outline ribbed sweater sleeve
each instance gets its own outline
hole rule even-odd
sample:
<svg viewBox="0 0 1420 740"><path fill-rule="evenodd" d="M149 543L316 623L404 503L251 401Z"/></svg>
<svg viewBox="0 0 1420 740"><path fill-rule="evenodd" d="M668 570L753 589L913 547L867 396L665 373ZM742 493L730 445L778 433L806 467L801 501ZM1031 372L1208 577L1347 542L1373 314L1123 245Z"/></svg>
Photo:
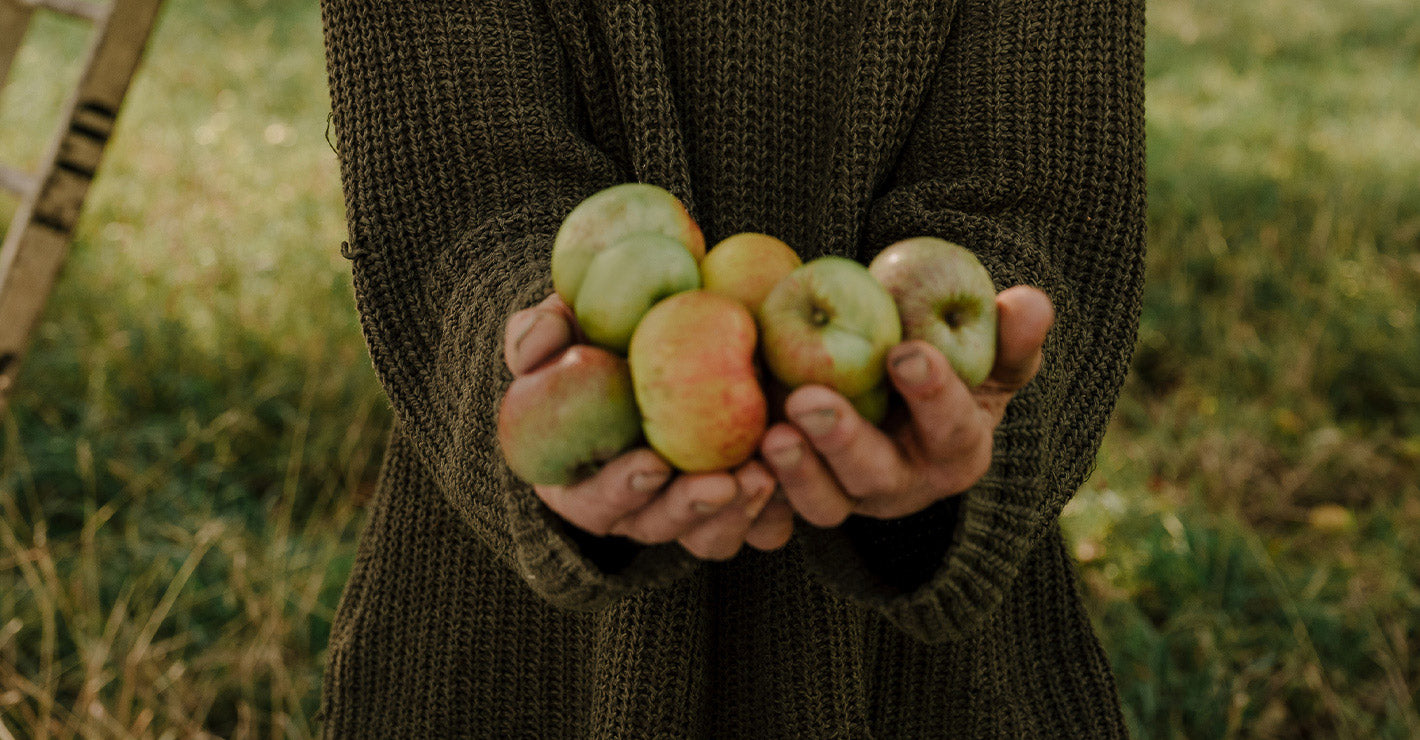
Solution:
<svg viewBox="0 0 1420 740"><path fill-rule="evenodd" d="M596 609L635 589L672 580L695 565L677 545L642 547L575 534L507 469L496 442L496 408L511 378L502 359L503 326L510 313L536 304L550 292L550 246L562 218L584 197L624 178L612 160L581 136L573 89L553 31L530 0L478 3L377 0L325 0L322 5L333 116L345 193L355 297L371 360L392 404L399 427L442 492L473 532L548 601L569 608Z"/></svg>
<svg viewBox="0 0 1420 740"><path fill-rule="evenodd" d="M994 437L993 463L985 477L968 492L902 520L880 521L856 518L836 530L802 529L808 561L819 577L840 592L874 606L904 630L926 642L968 635L992 616L1040 538L1056 527L1063 506L1087 477L1133 352L1143 284L1143 3L1139 0L1055 2L965 0L959 4L932 85L899 159L891 184L874 200L862 245L865 262L893 240L931 234L959 242L977 253L1000 289L1019 284L1038 286L1050 296L1057 313L1038 376L1012 400Z"/></svg>

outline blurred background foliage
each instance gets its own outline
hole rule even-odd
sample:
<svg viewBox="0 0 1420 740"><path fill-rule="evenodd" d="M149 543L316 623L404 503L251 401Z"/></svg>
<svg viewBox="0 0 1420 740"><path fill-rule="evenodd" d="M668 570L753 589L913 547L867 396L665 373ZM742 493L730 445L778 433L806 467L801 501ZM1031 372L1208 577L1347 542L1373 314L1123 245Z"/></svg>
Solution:
<svg viewBox="0 0 1420 740"><path fill-rule="evenodd" d="M1149 276L1135 364L1092 477L1063 516L1136 737L1420 738L1420 282L1420 9L1410 0L1151 1L1148 8ZM347 265L338 255L344 224L337 166L325 134L329 106L316 5L275 0L170 0L127 104L11 406L0 419L0 725L20 737L310 737L330 621L349 569L390 417L357 328ZM39 14L0 103L0 161L33 167L48 140L84 49L86 26ZM0 220L16 205L0 196Z"/></svg>

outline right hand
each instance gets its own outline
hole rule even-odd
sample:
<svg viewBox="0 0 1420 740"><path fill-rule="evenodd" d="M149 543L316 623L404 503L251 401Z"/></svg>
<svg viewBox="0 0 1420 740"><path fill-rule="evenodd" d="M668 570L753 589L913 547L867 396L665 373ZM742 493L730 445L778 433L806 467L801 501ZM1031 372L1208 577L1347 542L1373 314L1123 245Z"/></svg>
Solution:
<svg viewBox="0 0 1420 740"><path fill-rule="evenodd" d="M546 505L574 526L597 536L618 535L647 544L677 541L694 556L709 560L729 560L746 544L766 552L786 545L793 531L793 513L769 467L754 457L733 470L680 475L649 446L624 451L589 478L568 486L534 485L533 490ZM505 328L505 361L515 378L533 372L558 356L569 345L586 341L569 306L554 292L538 305L510 315Z"/></svg>

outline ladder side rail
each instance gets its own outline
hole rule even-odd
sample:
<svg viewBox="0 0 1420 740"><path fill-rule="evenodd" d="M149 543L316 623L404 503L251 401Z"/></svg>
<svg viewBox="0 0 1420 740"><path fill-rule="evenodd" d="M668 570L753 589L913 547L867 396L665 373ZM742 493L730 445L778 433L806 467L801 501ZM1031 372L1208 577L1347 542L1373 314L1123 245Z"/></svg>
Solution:
<svg viewBox="0 0 1420 740"><path fill-rule="evenodd" d="M33 11L33 4L24 0L0 0L0 91L4 88L11 66L22 44L28 29Z"/></svg>
<svg viewBox="0 0 1420 740"><path fill-rule="evenodd" d="M31 335L68 254L71 234L115 123L116 116L139 65L163 0L115 0L107 17L97 26L79 82L44 161L48 164L37 177L38 184L22 202L0 249L0 410L3 410Z"/></svg>
<svg viewBox="0 0 1420 740"><path fill-rule="evenodd" d="M65 15L98 23L103 20L109 12L111 7L106 3L83 0L19 0L19 2L29 2L34 5Z"/></svg>

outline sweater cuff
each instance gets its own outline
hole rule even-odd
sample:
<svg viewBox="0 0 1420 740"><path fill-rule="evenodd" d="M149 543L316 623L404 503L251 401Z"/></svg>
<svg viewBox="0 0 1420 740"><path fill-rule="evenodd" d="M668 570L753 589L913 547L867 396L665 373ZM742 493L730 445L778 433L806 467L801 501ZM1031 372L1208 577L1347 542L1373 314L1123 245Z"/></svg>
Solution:
<svg viewBox="0 0 1420 740"><path fill-rule="evenodd" d="M996 431L993 462L987 473L971 489L908 517L890 521L850 521L837 528L821 529L801 523L797 527L808 569L827 587L839 595L874 608L904 632L923 642L931 643L964 638L985 622L1002 602L1035 538L1043 503L1047 498L1042 478L1022 476L1020 471L1038 466L1022 466L1023 440L1036 439L1035 426L1011 421L1011 410Z"/></svg>
<svg viewBox="0 0 1420 740"><path fill-rule="evenodd" d="M1034 519L1032 509L1004 502L1000 493L1002 482L984 480L961 498L961 514L954 532L941 532L950 541L945 554L928 580L907 592L872 568L852 536L841 528L823 530L801 525L800 534L808 566L825 585L840 595L871 606L913 638L929 643L960 639L974 631L1000 604L1030 544L1029 532Z"/></svg>
<svg viewBox="0 0 1420 740"><path fill-rule="evenodd" d="M515 477L504 467L503 488L516 569L529 586L549 603L562 608L586 611L599 609L636 590L663 587L689 574L699 563L676 543L648 546L615 537L596 537L577 530L543 504L529 485Z"/></svg>
<svg viewBox="0 0 1420 740"><path fill-rule="evenodd" d="M513 474L502 458L501 450L495 450L495 469L505 495L502 502L515 566L528 585L548 602L563 608L588 611L603 608L626 594L644 588L665 586L685 576L697 567L699 562L676 543L648 546L621 537L596 537L569 524L542 502L530 485ZM536 305L552 291L552 280L545 270L539 269L517 292L514 304L500 320L519 310ZM501 399L511 375L504 368L497 397Z"/></svg>

